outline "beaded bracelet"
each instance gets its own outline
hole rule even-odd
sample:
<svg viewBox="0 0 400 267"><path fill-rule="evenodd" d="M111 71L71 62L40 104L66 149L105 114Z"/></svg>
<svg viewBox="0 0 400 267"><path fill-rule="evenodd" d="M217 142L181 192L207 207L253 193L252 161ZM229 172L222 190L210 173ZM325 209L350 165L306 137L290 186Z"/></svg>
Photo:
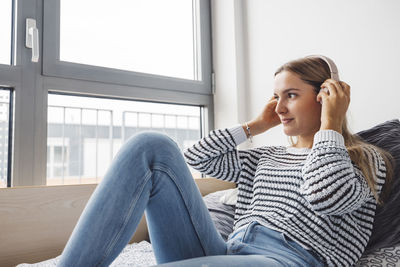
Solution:
<svg viewBox="0 0 400 267"><path fill-rule="evenodd" d="M250 128L247 123L245 123L247 132L248 133L248 137L251 143L252 143L252 136L250 130Z"/></svg>

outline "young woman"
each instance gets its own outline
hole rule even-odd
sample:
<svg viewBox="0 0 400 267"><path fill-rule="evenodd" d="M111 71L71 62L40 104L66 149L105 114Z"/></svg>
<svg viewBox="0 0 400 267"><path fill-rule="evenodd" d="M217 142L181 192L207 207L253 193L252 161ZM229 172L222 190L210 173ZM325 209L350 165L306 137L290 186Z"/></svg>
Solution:
<svg viewBox="0 0 400 267"><path fill-rule="evenodd" d="M175 143L165 135L150 133L137 134L127 142L117 155L103 180L95 190L75 228L63 252L59 266L109 266L129 241L145 211L151 241L158 264L169 266L351 266L361 257L371 234L375 211L386 175L391 169L389 162L390 155L376 147L364 143L347 130L346 113L350 100L350 86L344 82L331 79L331 69L324 57L312 56L293 61L284 65L275 73L274 96L269 100L260 116L244 125L213 131L206 137L185 151L186 162L193 167L213 177L237 183L238 189L234 231L225 242L217 231L182 155ZM285 135L298 139L289 146L267 146L241 151L235 147L249 138L267 131L282 122Z"/></svg>

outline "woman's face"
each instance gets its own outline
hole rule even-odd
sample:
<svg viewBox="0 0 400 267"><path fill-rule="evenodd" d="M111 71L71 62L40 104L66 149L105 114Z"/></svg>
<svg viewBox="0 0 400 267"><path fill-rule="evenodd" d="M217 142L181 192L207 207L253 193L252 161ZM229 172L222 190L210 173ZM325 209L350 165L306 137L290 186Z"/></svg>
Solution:
<svg viewBox="0 0 400 267"><path fill-rule="evenodd" d="M316 99L317 95L313 87L301 80L297 74L287 71L283 71L275 76L274 87L274 95L278 102L275 110L282 122L285 134L289 136L299 136L299 143L311 141L311 146L314 135L319 129L321 124L321 104Z"/></svg>

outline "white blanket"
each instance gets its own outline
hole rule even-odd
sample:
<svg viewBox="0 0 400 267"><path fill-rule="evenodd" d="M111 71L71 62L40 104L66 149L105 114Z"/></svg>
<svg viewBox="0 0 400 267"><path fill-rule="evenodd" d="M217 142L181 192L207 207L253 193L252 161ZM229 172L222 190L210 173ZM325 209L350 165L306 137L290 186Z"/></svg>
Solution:
<svg viewBox="0 0 400 267"><path fill-rule="evenodd" d="M120 254L114 261L110 266L113 267L134 267L132 266L138 267L138 266L142 267L156 265L155 257L150 243L146 241L143 241L139 243L128 244ZM58 257L37 263L33 264L27 264L25 263L17 265L17 267L56 267L60 257L59 255Z"/></svg>

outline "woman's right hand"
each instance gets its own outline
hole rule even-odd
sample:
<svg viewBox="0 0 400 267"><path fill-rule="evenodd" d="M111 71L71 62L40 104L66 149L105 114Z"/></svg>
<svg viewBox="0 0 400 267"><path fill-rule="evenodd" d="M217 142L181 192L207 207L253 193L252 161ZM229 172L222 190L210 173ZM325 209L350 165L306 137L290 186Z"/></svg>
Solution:
<svg viewBox="0 0 400 267"><path fill-rule="evenodd" d="M249 128L250 126L251 135L255 136L264 132L271 128L275 127L281 123L281 121L278 115L275 111L276 105L277 105L277 101L273 95L264 107L262 113L254 119L249 122L248 123ZM245 124L243 127L246 133L247 133Z"/></svg>

